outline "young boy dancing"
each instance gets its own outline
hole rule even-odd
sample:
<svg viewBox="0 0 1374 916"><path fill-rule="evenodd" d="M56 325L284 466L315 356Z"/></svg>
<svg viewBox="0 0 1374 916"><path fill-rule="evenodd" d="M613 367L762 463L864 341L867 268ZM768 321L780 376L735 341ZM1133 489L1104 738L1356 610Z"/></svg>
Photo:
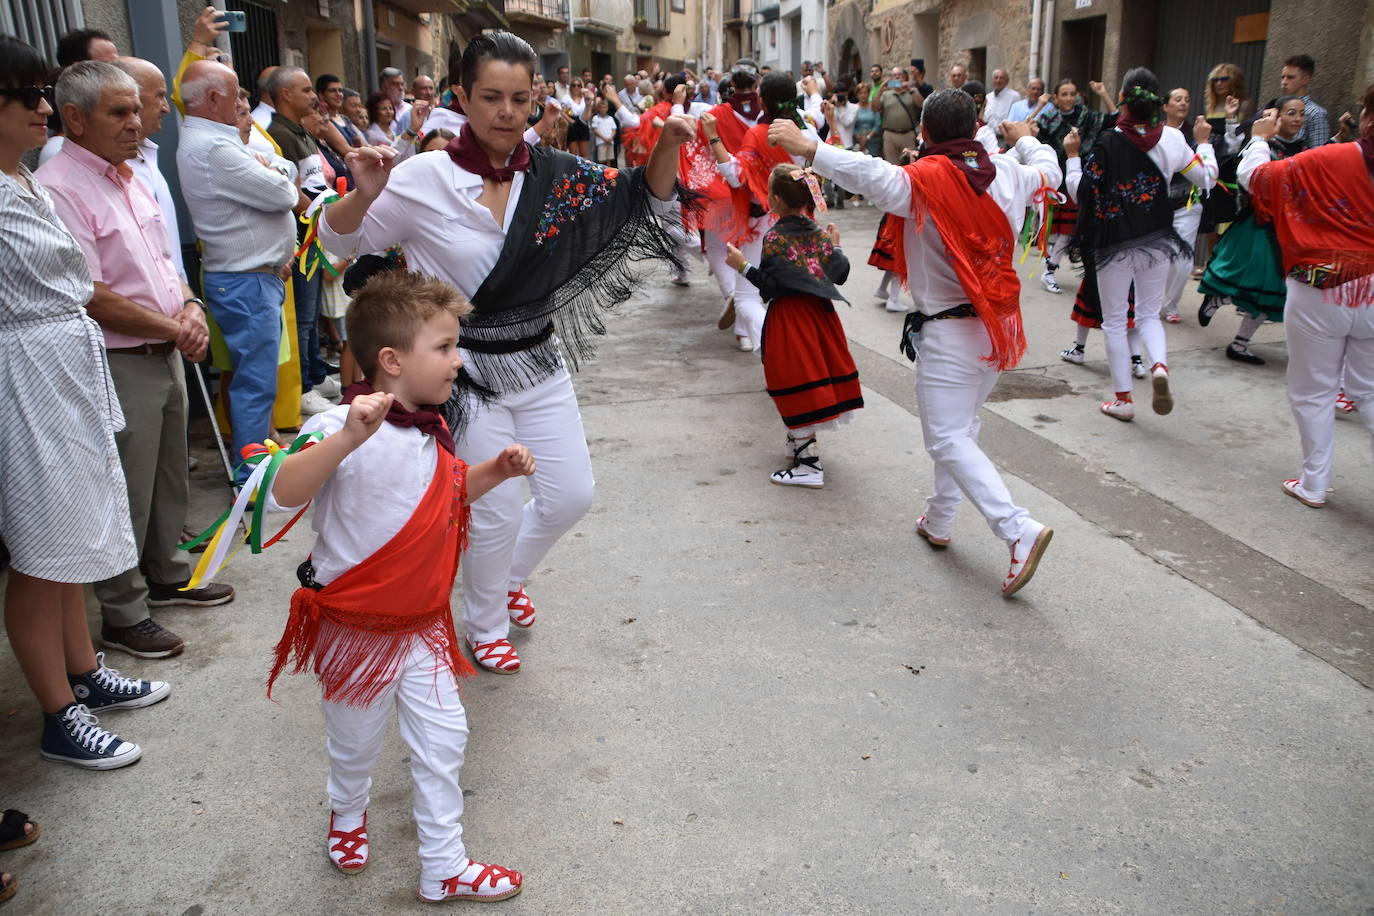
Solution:
<svg viewBox="0 0 1374 916"><path fill-rule="evenodd" d="M298 571L303 586L294 593L287 629L277 647L267 691L289 661L298 673L311 666L320 680L330 770L327 785L332 811L327 843L328 857L342 872L356 873L370 861L366 819L372 767L379 754L391 709L396 708L401 735L409 746L421 869L419 896L430 903L453 899L501 900L521 892L522 875L514 870L469 859L461 837L462 793L458 782L468 731L456 678L472 674L455 634L449 600L465 539L470 503L506 479L534 473L530 451L518 444L471 468L455 457L452 436L434 406L445 401L462 362L457 349L460 317L472 308L450 285L407 272L379 274L357 293L346 317L348 336L366 380L345 391L345 404L310 418L301 431L325 434L319 443L284 460L272 484L271 507L284 510L317 499L312 523L318 535L310 556Z"/></svg>

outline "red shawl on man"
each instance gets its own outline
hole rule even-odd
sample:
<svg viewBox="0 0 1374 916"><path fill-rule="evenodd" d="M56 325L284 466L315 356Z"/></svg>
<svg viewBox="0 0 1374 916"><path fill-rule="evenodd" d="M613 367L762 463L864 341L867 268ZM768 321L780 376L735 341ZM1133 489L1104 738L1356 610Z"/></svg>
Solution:
<svg viewBox="0 0 1374 916"><path fill-rule="evenodd" d="M946 256L977 315L984 322L993 348L983 359L1003 371L1016 367L1027 349L1019 302L1020 282L1012 263L1016 239L1005 213L985 190L997 173L981 144L971 140L954 140L936 146L905 168L912 187L912 219L918 231L929 218L944 244ZM904 243L907 220L891 220L897 225L893 268L906 287L908 274Z"/></svg>
<svg viewBox="0 0 1374 916"><path fill-rule="evenodd" d="M782 147L770 145L768 141L769 123L761 122L747 129L739 149L734 154L739 166L740 176L756 203L768 211L769 182L772 171L777 165L794 161Z"/></svg>
<svg viewBox="0 0 1374 916"><path fill-rule="evenodd" d="M641 115L639 128L635 131L632 138L625 143L627 166L646 165L660 135L662 122L666 121L671 114L671 102L662 99ZM660 121L658 125L653 124L655 120Z"/></svg>
<svg viewBox="0 0 1374 916"><path fill-rule="evenodd" d="M1327 290L1332 301L1354 307L1374 302L1374 181L1366 163L1374 157L1374 137L1357 142L1336 144L1305 151L1293 157L1260 165L1251 176L1250 189L1257 217L1272 222L1280 244L1285 274L1297 270L1316 286Z"/></svg>
<svg viewBox="0 0 1374 916"><path fill-rule="evenodd" d="M679 179L686 188L702 196L700 206L684 214L690 229L706 229L732 244L739 245L752 239L749 232L749 211L750 193L747 187L731 188L720 174L712 145L699 125L696 138L680 147ZM730 104L723 103L712 108L709 113L715 117L718 136L727 152L736 156L743 145L748 126L741 121Z"/></svg>

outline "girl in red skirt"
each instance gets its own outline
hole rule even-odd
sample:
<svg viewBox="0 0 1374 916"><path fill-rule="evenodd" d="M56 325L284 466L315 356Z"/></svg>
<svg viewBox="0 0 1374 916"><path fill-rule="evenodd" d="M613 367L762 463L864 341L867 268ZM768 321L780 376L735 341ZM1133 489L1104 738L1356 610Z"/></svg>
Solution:
<svg viewBox="0 0 1374 916"><path fill-rule="evenodd" d="M728 245L726 263L755 285L768 306L761 347L766 386L787 428L787 448L792 464L769 477L774 484L821 488L825 477L817 450L815 432L848 422L848 412L864 406L857 371L832 300L846 300L836 287L847 279L850 264L839 246L839 232L832 223L823 230L811 218L819 198L818 178L793 163L782 163L773 168L769 182L769 208L780 217L764 238L760 265L750 265L738 249Z"/></svg>

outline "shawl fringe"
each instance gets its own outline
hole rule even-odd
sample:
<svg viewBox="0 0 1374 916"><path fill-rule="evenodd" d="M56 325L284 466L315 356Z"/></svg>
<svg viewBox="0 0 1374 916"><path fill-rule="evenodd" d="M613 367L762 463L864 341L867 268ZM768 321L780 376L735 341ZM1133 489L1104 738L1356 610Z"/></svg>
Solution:
<svg viewBox="0 0 1374 916"><path fill-rule="evenodd" d="M335 607L322 600L315 589L300 588L293 594L287 627L274 651L273 665L266 685L269 699L277 677L291 664L290 673L299 674L313 667L321 685L324 699L360 708L368 706L395 679L415 640L422 640L457 678L471 677L475 672L460 651L449 607L439 607L414 616L399 618L393 615L371 614L358 609Z"/></svg>

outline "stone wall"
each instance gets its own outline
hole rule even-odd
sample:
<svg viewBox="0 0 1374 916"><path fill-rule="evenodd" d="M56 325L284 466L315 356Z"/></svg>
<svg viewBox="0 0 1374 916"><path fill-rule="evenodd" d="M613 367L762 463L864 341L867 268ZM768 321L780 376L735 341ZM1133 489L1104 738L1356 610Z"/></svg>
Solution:
<svg viewBox="0 0 1374 916"><path fill-rule="evenodd" d="M1028 69L1030 33L1030 0L914 0L896 5L879 4L867 16L869 54L865 55L865 66L876 62L887 68L907 65L913 56L925 59L927 81L938 88L944 86L948 70L958 62L970 66L971 77L987 81L992 70L1001 67L1010 72L1013 86L1019 88ZM837 54L845 38L852 36L854 14L847 9L858 2L853 0L847 5L833 7L831 44Z"/></svg>
<svg viewBox="0 0 1374 916"><path fill-rule="evenodd" d="M1328 108L1333 124L1342 112L1350 110L1357 118L1363 91L1374 79L1374 4L1364 0L1273 0L1264 63L1265 91L1258 94L1261 99L1271 98L1276 93L1284 59L1303 52L1315 58L1316 70L1308 91L1318 103Z"/></svg>

